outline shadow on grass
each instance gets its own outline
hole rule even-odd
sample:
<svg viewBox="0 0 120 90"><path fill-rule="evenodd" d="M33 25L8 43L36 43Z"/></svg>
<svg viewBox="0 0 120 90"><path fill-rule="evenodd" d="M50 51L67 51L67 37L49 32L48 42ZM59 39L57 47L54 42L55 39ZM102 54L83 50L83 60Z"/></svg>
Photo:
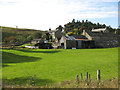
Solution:
<svg viewBox="0 0 120 90"><path fill-rule="evenodd" d="M10 85L16 86L14 85L27 86L44 86L45 85L54 83L54 81L49 79L40 79L36 78L26 77L25 78L21 77L21 78L7 79L2 79L2 84L5 86L9 85L12 86Z"/></svg>
<svg viewBox="0 0 120 90"><path fill-rule="evenodd" d="M32 57L28 56L17 55L12 53L4 52L3 50L2 55L2 67L10 66L6 64L10 63L8 64L13 63L18 63L31 62L35 62L37 60L41 60L41 58Z"/></svg>
<svg viewBox="0 0 120 90"><path fill-rule="evenodd" d="M37 49L30 49L26 48L24 49L5 49L8 50L15 50L23 52L32 53L56 53L61 51L49 49L41 49L46 51L34 51Z"/></svg>
<svg viewBox="0 0 120 90"><path fill-rule="evenodd" d="M46 51L33 51L30 49L16 49L19 51L31 53L56 53L61 51L56 50L48 51L49 50L51 49L46 50ZM34 49L33 48L33 50L34 50Z"/></svg>

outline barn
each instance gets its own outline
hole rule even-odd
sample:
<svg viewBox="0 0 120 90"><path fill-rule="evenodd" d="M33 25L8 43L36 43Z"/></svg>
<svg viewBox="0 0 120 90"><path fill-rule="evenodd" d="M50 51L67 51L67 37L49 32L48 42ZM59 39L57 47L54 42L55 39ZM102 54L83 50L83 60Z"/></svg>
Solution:
<svg viewBox="0 0 120 90"><path fill-rule="evenodd" d="M75 35L71 36L67 35L68 36L62 36L59 42L59 46L62 48L67 49L75 49L88 48L92 48L94 46L94 42L90 40L88 40L85 36L81 35Z"/></svg>

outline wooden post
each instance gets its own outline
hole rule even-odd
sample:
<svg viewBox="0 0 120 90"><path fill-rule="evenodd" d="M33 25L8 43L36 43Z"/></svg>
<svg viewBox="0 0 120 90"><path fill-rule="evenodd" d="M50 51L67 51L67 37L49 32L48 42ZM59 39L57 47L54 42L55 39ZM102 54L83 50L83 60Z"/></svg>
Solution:
<svg viewBox="0 0 120 90"><path fill-rule="evenodd" d="M81 72L81 80L83 80L83 77Z"/></svg>
<svg viewBox="0 0 120 90"><path fill-rule="evenodd" d="M100 75L100 70L97 70L97 80L101 81L100 80L101 78Z"/></svg>
<svg viewBox="0 0 120 90"><path fill-rule="evenodd" d="M79 83L79 75L77 75L76 78L76 82Z"/></svg>
<svg viewBox="0 0 120 90"><path fill-rule="evenodd" d="M86 74L86 78L88 81L88 71Z"/></svg>

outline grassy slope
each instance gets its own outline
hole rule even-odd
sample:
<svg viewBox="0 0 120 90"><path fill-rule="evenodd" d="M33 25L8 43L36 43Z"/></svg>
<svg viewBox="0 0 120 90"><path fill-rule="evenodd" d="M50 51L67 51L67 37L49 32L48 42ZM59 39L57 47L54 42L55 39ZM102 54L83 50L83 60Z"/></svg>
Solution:
<svg viewBox="0 0 120 90"><path fill-rule="evenodd" d="M13 36L17 39L20 39L16 36L20 36L24 38L25 38L29 36L32 36L33 34L41 32L42 34L46 33L44 31L31 29L22 29L18 28L18 29L10 27L2 27L2 40L3 42L5 38L10 38L8 37Z"/></svg>
<svg viewBox="0 0 120 90"><path fill-rule="evenodd" d="M16 84L24 84L28 82L27 80L32 76L36 75L36 81L37 85L42 85L60 82L66 80L75 80L76 75L82 73L83 73L83 75L86 75L87 70L91 75L91 78L96 78L96 70L99 69L101 70L101 75L102 79L108 79L113 77L117 77L118 67L118 49L116 48L112 48L108 49L91 49L63 50L53 50L29 49L23 49L11 50L7 50L3 49L3 79L9 79L9 80L11 83L15 81L18 83Z"/></svg>

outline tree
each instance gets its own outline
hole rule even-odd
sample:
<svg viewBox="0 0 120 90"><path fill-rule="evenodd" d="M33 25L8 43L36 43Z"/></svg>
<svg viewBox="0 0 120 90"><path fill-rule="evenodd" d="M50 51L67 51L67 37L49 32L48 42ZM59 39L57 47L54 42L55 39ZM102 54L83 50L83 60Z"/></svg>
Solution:
<svg viewBox="0 0 120 90"><path fill-rule="evenodd" d="M72 23L75 23L75 19L74 20L73 18Z"/></svg>
<svg viewBox="0 0 120 90"><path fill-rule="evenodd" d="M52 40L52 35L49 35L49 40Z"/></svg>
<svg viewBox="0 0 120 90"><path fill-rule="evenodd" d="M84 22L84 20L82 20L82 25Z"/></svg>
<svg viewBox="0 0 120 90"><path fill-rule="evenodd" d="M27 36L27 41L31 41L33 39L32 36Z"/></svg>
<svg viewBox="0 0 120 90"><path fill-rule="evenodd" d="M50 40L49 39L50 34L48 33L46 33L42 35L42 39L46 40Z"/></svg>
<svg viewBox="0 0 120 90"><path fill-rule="evenodd" d="M89 20L86 20L86 24L88 21Z"/></svg>
<svg viewBox="0 0 120 90"><path fill-rule="evenodd" d="M3 41L5 42L6 45L9 41L9 40L6 36Z"/></svg>
<svg viewBox="0 0 120 90"><path fill-rule="evenodd" d="M51 28L49 28L49 31L51 31Z"/></svg>
<svg viewBox="0 0 120 90"><path fill-rule="evenodd" d="M8 38L9 42L9 43L14 44L14 36L11 36Z"/></svg>
<svg viewBox="0 0 120 90"><path fill-rule="evenodd" d="M42 37L42 33L40 32L35 33L33 34L33 38L37 39Z"/></svg>
<svg viewBox="0 0 120 90"><path fill-rule="evenodd" d="M105 24L102 25L104 29L106 26Z"/></svg>
<svg viewBox="0 0 120 90"><path fill-rule="evenodd" d="M60 24L59 27L55 28L57 29L61 31L62 31L63 28Z"/></svg>
<svg viewBox="0 0 120 90"><path fill-rule="evenodd" d="M76 23L74 18L72 21L64 25L64 34L76 34L80 35L81 34L83 30L89 30L90 31L94 28L95 29L108 27L108 30L111 32L115 32L115 30L109 26L106 26L104 23L103 25L98 23L93 23L87 20L86 21L82 20L81 22L77 20L77 21ZM77 32L77 28L79 28L78 30ZM116 32L117 34L117 31Z"/></svg>
<svg viewBox="0 0 120 90"><path fill-rule="evenodd" d="M46 39L47 35L45 34L43 34L42 37L42 39Z"/></svg>
<svg viewBox="0 0 120 90"><path fill-rule="evenodd" d="M15 44L22 44L27 41L25 37L26 36L24 36L19 35L15 37L16 39L15 40Z"/></svg>

